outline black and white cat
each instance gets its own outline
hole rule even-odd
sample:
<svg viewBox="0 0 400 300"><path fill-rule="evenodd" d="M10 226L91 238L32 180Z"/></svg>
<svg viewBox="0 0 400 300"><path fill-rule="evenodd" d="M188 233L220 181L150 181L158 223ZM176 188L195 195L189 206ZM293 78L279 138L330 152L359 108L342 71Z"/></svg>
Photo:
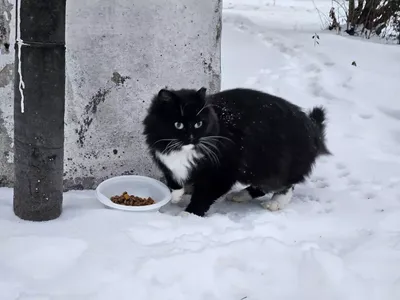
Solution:
<svg viewBox="0 0 400 300"><path fill-rule="evenodd" d="M262 202L263 207L270 210L282 209L290 200L294 184L303 182L310 173L317 157L330 154L325 144L325 110L321 107L315 107L307 114L297 106L281 98L251 89L235 89L223 91L212 95L206 95L206 89L202 88L197 91L189 89L173 90L162 89L154 97L143 122L146 141L151 155L165 176L168 186L172 189L173 202L178 202L183 195L185 185L193 185L193 191L190 202L185 211L203 217L215 200L242 185L242 190L231 199L240 202L246 198L258 198L270 192L274 193L271 200Z"/></svg>

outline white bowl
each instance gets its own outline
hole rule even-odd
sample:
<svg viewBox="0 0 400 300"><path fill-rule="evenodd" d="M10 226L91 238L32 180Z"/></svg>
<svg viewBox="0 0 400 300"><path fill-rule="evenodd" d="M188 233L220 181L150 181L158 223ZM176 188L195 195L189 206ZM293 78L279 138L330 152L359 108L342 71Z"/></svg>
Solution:
<svg viewBox="0 0 400 300"><path fill-rule="evenodd" d="M160 181L149 177L133 175L129 175L125 176L120 176L111 178L100 183L96 189L96 195L98 200L105 205L112 208L128 211L144 212L153 211L158 211L163 206L171 201L171 193L168 187ZM128 194L145 198L150 197L156 202L155 204L143 206L129 206L113 203L110 198L116 195L121 195L125 190Z"/></svg>

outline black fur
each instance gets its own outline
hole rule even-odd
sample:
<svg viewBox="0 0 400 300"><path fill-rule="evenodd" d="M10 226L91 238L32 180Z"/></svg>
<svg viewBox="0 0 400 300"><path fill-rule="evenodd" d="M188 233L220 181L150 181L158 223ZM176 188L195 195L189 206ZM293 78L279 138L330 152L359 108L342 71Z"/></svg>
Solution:
<svg viewBox="0 0 400 300"><path fill-rule="evenodd" d="M269 192L281 193L296 184L303 182L310 173L317 157L330 154L325 144L325 110L317 106L307 115L299 107L281 98L251 89L233 89L207 96L203 87L200 91L186 89L175 91L161 90L153 99L144 122L144 132L150 153L166 178L168 186L172 189L179 189L185 184L193 184L193 194L186 211L203 217L217 198L227 193L236 182L252 185L247 189L254 198ZM177 182L173 174L156 155L157 151L167 153L180 150L182 145L195 144L195 149L205 157L194 159L189 169L189 175L185 182ZM175 122L182 122L184 129L179 130L174 126ZM195 128L194 124L200 121L204 122L201 128ZM178 143L171 147L171 139L177 139Z"/></svg>

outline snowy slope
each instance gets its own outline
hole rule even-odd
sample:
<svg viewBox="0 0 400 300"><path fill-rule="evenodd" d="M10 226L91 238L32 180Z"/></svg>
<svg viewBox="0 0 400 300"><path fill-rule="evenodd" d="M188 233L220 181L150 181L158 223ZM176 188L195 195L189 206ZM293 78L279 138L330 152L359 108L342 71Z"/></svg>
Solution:
<svg viewBox="0 0 400 300"><path fill-rule="evenodd" d="M329 113L328 144L334 155L320 160L310 180L295 189L293 202L286 210L274 213L262 210L257 202L245 203L220 202L215 204L207 218L174 216L183 208L171 205L159 214L136 214L105 209L95 199L92 191L66 193L64 212L60 219L47 223L30 223L19 220L12 213L12 190L0 188L0 300L89 300L93 299L184 300L396 300L400 299L400 171L400 47L376 44L327 33L319 33L321 44L314 46L311 36L321 27L319 17L315 13L312 1L276 1L236 0L225 2L223 33L223 88L241 86L257 88L280 95L305 108L323 104ZM331 1L315 1L322 10L330 6ZM355 60L358 67L350 65Z"/></svg>

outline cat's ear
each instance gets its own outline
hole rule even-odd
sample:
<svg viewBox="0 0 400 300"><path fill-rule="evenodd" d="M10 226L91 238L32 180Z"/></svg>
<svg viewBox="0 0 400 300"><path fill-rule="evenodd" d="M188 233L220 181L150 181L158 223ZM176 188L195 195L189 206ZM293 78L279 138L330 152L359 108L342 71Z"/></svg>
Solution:
<svg viewBox="0 0 400 300"><path fill-rule="evenodd" d="M206 97L206 93L207 89L204 87L201 88L196 92L197 96L198 94L200 98L203 99Z"/></svg>
<svg viewBox="0 0 400 300"><path fill-rule="evenodd" d="M172 101L175 95L173 92L166 89L161 89L158 94L158 99L165 102L169 102Z"/></svg>

